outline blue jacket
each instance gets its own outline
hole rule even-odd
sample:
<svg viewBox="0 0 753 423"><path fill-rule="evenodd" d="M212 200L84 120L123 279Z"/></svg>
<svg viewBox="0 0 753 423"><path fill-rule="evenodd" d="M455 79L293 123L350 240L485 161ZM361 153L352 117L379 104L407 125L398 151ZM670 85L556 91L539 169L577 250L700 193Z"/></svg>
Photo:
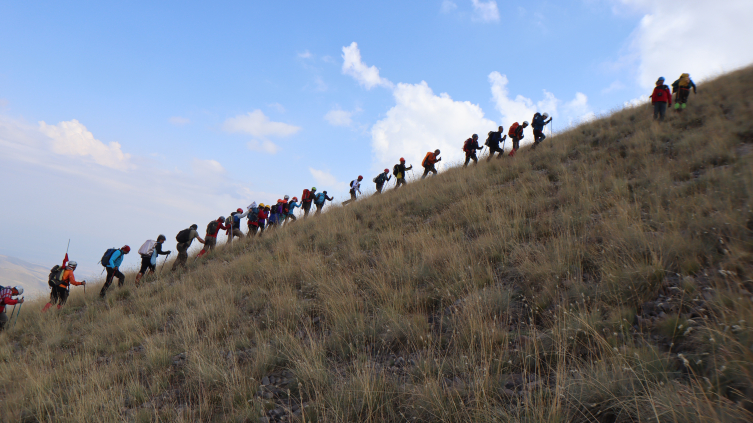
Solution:
<svg viewBox="0 0 753 423"><path fill-rule="evenodd" d="M289 210L289 214L294 214L294 211L296 207L301 207L299 206L301 205L294 201L292 201L288 203Z"/></svg>
<svg viewBox="0 0 753 423"><path fill-rule="evenodd" d="M543 129L546 124L546 122L542 115L538 115L532 120L532 124L531 125L534 130L539 130L539 131L543 130Z"/></svg>
<svg viewBox="0 0 753 423"><path fill-rule="evenodd" d="M112 253L109 263L106 267L111 268L115 268L120 266L124 258L124 255L120 249L119 249Z"/></svg>

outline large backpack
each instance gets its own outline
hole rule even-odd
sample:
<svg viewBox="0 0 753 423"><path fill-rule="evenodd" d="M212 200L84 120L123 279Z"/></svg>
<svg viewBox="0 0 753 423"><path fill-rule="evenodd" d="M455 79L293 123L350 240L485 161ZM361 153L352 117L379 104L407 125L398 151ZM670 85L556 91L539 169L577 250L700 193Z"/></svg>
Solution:
<svg viewBox="0 0 753 423"><path fill-rule="evenodd" d="M311 193L310 190L306 189L304 189L302 195L301 200L302 198L302 202L310 202L311 200L311 198L309 198Z"/></svg>
<svg viewBox="0 0 753 423"><path fill-rule="evenodd" d="M508 134L511 137L515 137L517 136L516 133L519 126L520 126L518 122L516 122L512 124L509 129Z"/></svg>
<svg viewBox="0 0 753 423"><path fill-rule="evenodd" d="M50 271L48 279L48 284L51 288L59 285L63 282L61 281L65 268L59 265L55 265Z"/></svg>
<svg viewBox="0 0 753 423"><path fill-rule="evenodd" d="M315 201L315 203L319 205L324 203L326 198L324 193L322 192L317 194L314 201Z"/></svg>
<svg viewBox="0 0 753 423"><path fill-rule="evenodd" d="M469 152L471 148L470 147L470 146L472 142L472 138L468 138L464 143L462 150L465 152Z"/></svg>
<svg viewBox="0 0 753 423"><path fill-rule="evenodd" d="M176 241L180 243L184 243L189 241L190 237L191 228L186 228L188 229L181 230L176 236Z"/></svg>
<svg viewBox="0 0 753 423"><path fill-rule="evenodd" d="M114 248L111 248L106 250L100 261L100 262L105 268L109 265L111 257L118 249Z"/></svg>
<svg viewBox="0 0 753 423"><path fill-rule="evenodd" d="M139 254L143 256L151 256L154 250L155 245L156 241L152 240L147 240L140 248L138 251Z"/></svg>
<svg viewBox="0 0 753 423"><path fill-rule="evenodd" d="M430 158L428 157L434 153L428 151L425 157L422 162L422 166L425 167L427 166L427 159Z"/></svg>
<svg viewBox="0 0 753 423"><path fill-rule="evenodd" d="M400 171L399 166L399 164L395 164L393 168L393 175L395 175L397 176Z"/></svg>
<svg viewBox="0 0 753 423"><path fill-rule="evenodd" d="M215 220L212 220L207 226L206 230L206 234L207 236L211 236L215 235L217 231L220 223Z"/></svg>
<svg viewBox="0 0 753 423"><path fill-rule="evenodd" d="M247 216L249 222L257 222L258 220L258 216L259 210L256 206L255 208L251 208Z"/></svg>

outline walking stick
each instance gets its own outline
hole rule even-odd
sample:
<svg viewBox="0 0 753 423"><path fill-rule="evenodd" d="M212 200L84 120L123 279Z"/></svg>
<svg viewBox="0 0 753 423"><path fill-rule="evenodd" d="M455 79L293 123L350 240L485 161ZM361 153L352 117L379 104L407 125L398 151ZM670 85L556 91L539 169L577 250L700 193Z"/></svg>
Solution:
<svg viewBox="0 0 753 423"><path fill-rule="evenodd" d="M18 318L20 314L20 311L22 307L23 303L22 302L18 308L18 311L16 315L16 320L13 325L13 327L14 329L17 322ZM24 299L24 297L21 298Z"/></svg>
<svg viewBox="0 0 753 423"><path fill-rule="evenodd" d="M16 307L16 304L14 304L14 306L11 312L11 317L10 319L12 320Z"/></svg>
<svg viewBox="0 0 753 423"><path fill-rule="evenodd" d="M161 274L161 270L163 269L166 264L166 263L169 258L170 253L169 252L166 256L166 258L163 262L163 266L162 266L159 271L160 273L158 274Z"/></svg>

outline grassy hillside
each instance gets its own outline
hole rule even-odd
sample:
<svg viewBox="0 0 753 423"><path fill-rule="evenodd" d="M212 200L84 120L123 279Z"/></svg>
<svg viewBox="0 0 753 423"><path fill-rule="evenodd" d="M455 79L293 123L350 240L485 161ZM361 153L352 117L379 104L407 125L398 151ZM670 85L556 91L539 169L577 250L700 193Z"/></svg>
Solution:
<svg viewBox="0 0 753 423"><path fill-rule="evenodd" d="M0 336L0 415L9 420L74 422L93 421L350 421L738 422L753 420L753 122L753 70L745 69L701 85L687 110L663 123L653 123L646 105L624 110L557 136L535 151L524 149L515 157L448 172L325 214L222 250L183 273L149 281L141 288L114 289L105 303L97 299L93 286L85 298L79 288L62 312L39 313L42 303L25 305L17 328Z"/></svg>

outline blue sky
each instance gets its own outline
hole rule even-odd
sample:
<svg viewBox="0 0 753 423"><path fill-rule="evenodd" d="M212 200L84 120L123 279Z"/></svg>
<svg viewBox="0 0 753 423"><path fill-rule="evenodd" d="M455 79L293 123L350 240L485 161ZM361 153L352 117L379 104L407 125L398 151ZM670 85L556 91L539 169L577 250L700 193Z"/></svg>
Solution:
<svg viewBox="0 0 753 423"><path fill-rule="evenodd" d="M496 125L529 120L535 110L553 114L556 131L646 97L659 74L671 81L686 71L698 81L753 61L753 35L744 19L753 16L753 2L733 0L713 4L703 1L590 0L513 2L469 0L407 2L382 0L378 1L286 2L232 1L210 4L203 2L0 2L0 177L5 181L0 253L43 264L57 261L69 237L83 271L92 272L104 248L126 244L135 247L162 232L169 238L193 222L204 228L209 220L255 201L268 202L314 185L344 199L348 182L361 173L368 181L403 155L415 165L429 148L442 147L446 161L459 160L462 141L475 132L483 136Z"/></svg>

